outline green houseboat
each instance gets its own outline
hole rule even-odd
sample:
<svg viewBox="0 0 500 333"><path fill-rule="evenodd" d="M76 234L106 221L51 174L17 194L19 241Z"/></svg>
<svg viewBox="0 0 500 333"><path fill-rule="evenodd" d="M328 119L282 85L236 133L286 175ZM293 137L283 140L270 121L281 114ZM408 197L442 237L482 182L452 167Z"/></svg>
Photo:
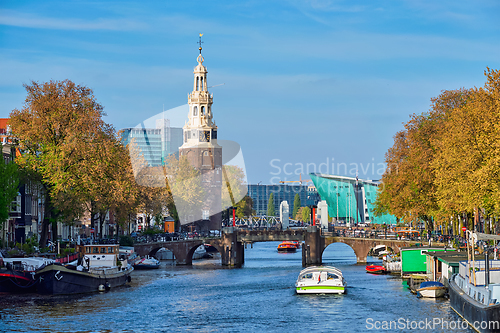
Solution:
<svg viewBox="0 0 500 333"><path fill-rule="evenodd" d="M401 274L403 277L408 276L412 274L427 274L427 253L430 252L455 251L453 249L440 247L412 247L401 249Z"/></svg>

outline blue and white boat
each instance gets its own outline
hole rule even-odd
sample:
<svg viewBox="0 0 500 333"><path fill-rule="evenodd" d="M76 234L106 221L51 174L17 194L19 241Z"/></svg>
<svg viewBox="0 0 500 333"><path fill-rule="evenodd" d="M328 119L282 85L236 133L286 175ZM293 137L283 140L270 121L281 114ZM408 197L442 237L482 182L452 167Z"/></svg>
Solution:
<svg viewBox="0 0 500 333"><path fill-rule="evenodd" d="M447 290L447 289L441 282L435 281L426 281L421 283L419 288L416 289L417 293L419 293L423 297L435 298L439 298L444 296Z"/></svg>

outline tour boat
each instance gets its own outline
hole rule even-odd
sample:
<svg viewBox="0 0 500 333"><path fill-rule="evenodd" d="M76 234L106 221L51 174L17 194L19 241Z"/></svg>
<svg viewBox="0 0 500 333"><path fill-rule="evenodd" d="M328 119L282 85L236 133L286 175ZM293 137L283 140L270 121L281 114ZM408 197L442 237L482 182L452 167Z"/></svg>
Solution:
<svg viewBox="0 0 500 333"><path fill-rule="evenodd" d="M452 276L449 282L449 286L448 290L451 308L479 332L496 332L500 331L500 260L489 260L491 248L485 250L485 260L475 260L474 253L474 248L469 252L468 261L461 261L459 264L459 273ZM478 233L472 233L467 231L469 238L467 242L467 246L473 247L478 240L489 241L500 241L500 236Z"/></svg>
<svg viewBox="0 0 500 333"><path fill-rule="evenodd" d="M77 246L77 251L80 255L80 263L77 267L71 266L66 266L56 263L50 264L37 270L35 276L37 283L37 291L42 294L73 294L106 291L112 288L123 285L131 281L130 273L133 271L133 267L129 264L127 260L118 261L119 245L86 245L84 246Z"/></svg>
<svg viewBox="0 0 500 333"><path fill-rule="evenodd" d="M3 258L0 253L0 267L5 263L5 267L0 269L0 292L13 293L21 293L36 292L36 281L34 277L35 270L47 264L53 263L55 260L41 257L17 258Z"/></svg>
<svg viewBox="0 0 500 333"><path fill-rule="evenodd" d="M384 266L372 264L367 266L366 267L366 271L367 273L378 274L386 274L387 272L387 271Z"/></svg>
<svg viewBox="0 0 500 333"><path fill-rule="evenodd" d="M327 266L312 266L301 271L295 284L297 294L343 294L347 285L341 271L335 267Z"/></svg>
<svg viewBox="0 0 500 333"><path fill-rule="evenodd" d="M445 294L447 289L441 282L435 281L426 281L421 283L419 288L416 289L417 293L418 293L423 297L436 298L443 297Z"/></svg>
<svg viewBox="0 0 500 333"><path fill-rule="evenodd" d="M280 243L277 248L278 252L295 252L297 248L295 244L291 242L287 241L283 241L285 242Z"/></svg>
<svg viewBox="0 0 500 333"><path fill-rule="evenodd" d="M133 262L132 266L136 269L155 269L159 268L160 264L160 261L154 258L147 256L149 257L142 258L138 258Z"/></svg>

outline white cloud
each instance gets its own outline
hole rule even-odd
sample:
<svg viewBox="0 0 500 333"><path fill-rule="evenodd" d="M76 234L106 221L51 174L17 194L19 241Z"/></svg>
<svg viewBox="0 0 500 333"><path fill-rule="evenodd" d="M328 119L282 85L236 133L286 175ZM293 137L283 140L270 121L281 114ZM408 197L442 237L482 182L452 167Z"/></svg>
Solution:
<svg viewBox="0 0 500 333"><path fill-rule="evenodd" d="M71 30L100 30L123 31L128 31L141 30L147 28L148 24L136 20L124 19L105 19L85 20L74 18L68 18L68 19L44 17L32 14L19 12L10 10L3 10L0 14L0 25L4 25L20 27L44 29Z"/></svg>

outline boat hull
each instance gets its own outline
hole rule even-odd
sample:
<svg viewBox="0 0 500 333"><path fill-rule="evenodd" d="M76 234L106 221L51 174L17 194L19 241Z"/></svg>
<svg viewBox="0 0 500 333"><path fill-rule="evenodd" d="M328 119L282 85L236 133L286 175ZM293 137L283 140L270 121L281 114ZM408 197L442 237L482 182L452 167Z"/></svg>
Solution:
<svg viewBox="0 0 500 333"><path fill-rule="evenodd" d="M299 286L301 287L296 287L296 290L297 294L344 294L345 292L345 287L343 286Z"/></svg>
<svg viewBox="0 0 500 333"><path fill-rule="evenodd" d="M278 252L284 252L289 253L296 252L296 248L278 248Z"/></svg>
<svg viewBox="0 0 500 333"><path fill-rule="evenodd" d="M371 266L366 266L366 271L367 273L376 274L385 274L389 272L382 266L374 265L369 265Z"/></svg>
<svg viewBox="0 0 500 333"><path fill-rule="evenodd" d="M448 292L452 309L460 316L464 319L479 332L500 332L500 304L490 306L486 306L476 301L464 293L458 286L455 281L455 278L451 278L449 282ZM482 327L481 327L482 322L487 324ZM486 326L486 328L482 328Z"/></svg>
<svg viewBox="0 0 500 333"><path fill-rule="evenodd" d="M26 272L7 269L0 269L0 293L28 293L36 291L36 282L30 272Z"/></svg>
<svg viewBox="0 0 500 333"><path fill-rule="evenodd" d="M420 288L416 290L416 291L422 295L422 297L433 298L439 298L444 296L446 292L446 287L428 287L426 288Z"/></svg>
<svg viewBox="0 0 500 333"><path fill-rule="evenodd" d="M35 278L37 282L37 291L42 294L58 295L88 293L112 289L125 284L131 280L130 275L134 268L130 267L123 270L112 271L108 274L99 274L79 271L69 269L63 266L53 264L45 267L36 273Z"/></svg>
<svg viewBox="0 0 500 333"><path fill-rule="evenodd" d="M158 269L160 265L158 264L135 264L133 265L134 269L144 270L153 269Z"/></svg>

